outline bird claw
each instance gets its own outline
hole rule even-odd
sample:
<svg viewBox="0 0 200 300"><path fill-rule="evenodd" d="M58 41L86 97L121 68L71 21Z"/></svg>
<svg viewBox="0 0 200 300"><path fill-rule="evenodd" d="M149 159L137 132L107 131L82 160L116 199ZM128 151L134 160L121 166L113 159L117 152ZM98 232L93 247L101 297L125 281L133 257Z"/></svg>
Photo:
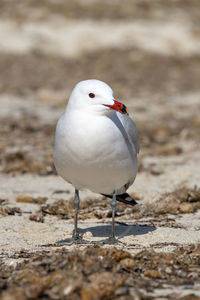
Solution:
<svg viewBox="0 0 200 300"><path fill-rule="evenodd" d="M78 232L73 231L72 238L75 240L81 239L82 237L82 235Z"/></svg>
<svg viewBox="0 0 200 300"><path fill-rule="evenodd" d="M85 244L89 242L85 240L81 237L83 236L81 235L77 232L75 233L74 231L72 237L72 242L76 244Z"/></svg>

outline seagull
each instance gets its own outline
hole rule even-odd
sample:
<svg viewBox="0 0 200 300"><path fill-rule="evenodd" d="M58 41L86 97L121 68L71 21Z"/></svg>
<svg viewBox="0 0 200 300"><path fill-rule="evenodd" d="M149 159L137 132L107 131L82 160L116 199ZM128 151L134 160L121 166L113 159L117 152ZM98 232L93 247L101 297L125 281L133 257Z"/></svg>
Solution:
<svg viewBox="0 0 200 300"><path fill-rule="evenodd" d="M88 189L112 199L111 203L112 213L112 228L111 235L108 240L112 243L116 242L114 225L115 221L116 201L122 202L133 206L137 203L126 191L134 181L137 173L137 155L139 151L139 138L136 126L132 119L128 115L128 110L124 104L115 100L112 89L105 83L99 80L93 79L89 79L77 83L72 91L65 111L58 121L56 129L54 149L54 163L58 174L65 180L73 185L75 189L74 204L75 211L74 224L74 229L72 239L73 242L80 242L82 238L78 231L79 190L84 189Z"/></svg>

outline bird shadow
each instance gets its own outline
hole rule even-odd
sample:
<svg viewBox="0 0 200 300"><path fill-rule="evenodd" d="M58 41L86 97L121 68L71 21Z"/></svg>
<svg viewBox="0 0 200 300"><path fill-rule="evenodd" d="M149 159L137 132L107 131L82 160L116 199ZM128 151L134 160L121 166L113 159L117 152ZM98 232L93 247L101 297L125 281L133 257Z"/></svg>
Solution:
<svg viewBox="0 0 200 300"><path fill-rule="evenodd" d="M118 223L120 224L115 224L115 234L118 239L128 236L132 236L131 235L135 236L139 235L143 235L156 230L156 226L142 225L129 225L125 223ZM79 228L79 233L82 237L86 232L91 232L92 236L95 237L102 237L100 238L109 237L111 234L111 225L101 225L99 226L94 226L82 229ZM72 239L64 239L66 240L61 240L56 243L57 244L62 244L73 243ZM80 243L91 243L88 241L84 240L80 240Z"/></svg>
<svg viewBox="0 0 200 300"><path fill-rule="evenodd" d="M115 227L115 235L119 238L132 235L141 235L146 234L155 230L156 230L156 227L154 226L140 225L128 225L125 223L121 223L123 224L116 224ZM100 226L96 226L83 229L79 229L80 234L83 234L87 232L91 232L94 238L95 237L108 237L111 233L111 225L102 225Z"/></svg>

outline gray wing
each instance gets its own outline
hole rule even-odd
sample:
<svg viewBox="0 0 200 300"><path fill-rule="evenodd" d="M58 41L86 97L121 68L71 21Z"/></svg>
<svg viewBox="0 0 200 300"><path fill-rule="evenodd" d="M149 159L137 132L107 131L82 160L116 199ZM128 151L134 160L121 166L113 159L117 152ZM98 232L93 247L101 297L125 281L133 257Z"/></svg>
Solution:
<svg viewBox="0 0 200 300"><path fill-rule="evenodd" d="M140 147L139 144L139 134L136 126L133 120L128 116L124 114L117 112L116 114L119 119L121 122L129 138L133 144L137 152L138 154L139 152Z"/></svg>
<svg viewBox="0 0 200 300"><path fill-rule="evenodd" d="M135 124L132 119L128 116L124 114L122 114L118 112L114 112L111 117L112 120L119 129L121 132L125 140L130 154L134 162L139 151L139 136L138 131ZM136 173L135 175L129 179L129 181L125 183L123 187L118 191L118 194L123 194L133 182L135 178Z"/></svg>

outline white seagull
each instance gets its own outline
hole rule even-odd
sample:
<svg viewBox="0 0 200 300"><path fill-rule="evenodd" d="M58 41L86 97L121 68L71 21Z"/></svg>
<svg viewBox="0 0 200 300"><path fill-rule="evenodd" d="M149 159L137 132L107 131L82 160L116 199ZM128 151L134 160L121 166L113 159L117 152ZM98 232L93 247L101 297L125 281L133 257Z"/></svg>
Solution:
<svg viewBox="0 0 200 300"><path fill-rule="evenodd" d="M128 111L125 105L115 100L112 89L106 83L93 79L80 81L74 88L70 96L65 112L60 118L57 124L56 130L54 152L54 161L57 172L65 180L73 185L75 189L74 205L75 210L74 230L72 240L77 243L81 238L78 232L77 223L79 204L79 190L85 188L97 193L102 194L112 199L111 205L112 209L112 232L109 242L115 242L114 220L116 207L116 200L133 206L138 203L125 192L134 181L137 173L137 154L139 151L139 143L138 132L135 124L132 119L128 116Z"/></svg>

